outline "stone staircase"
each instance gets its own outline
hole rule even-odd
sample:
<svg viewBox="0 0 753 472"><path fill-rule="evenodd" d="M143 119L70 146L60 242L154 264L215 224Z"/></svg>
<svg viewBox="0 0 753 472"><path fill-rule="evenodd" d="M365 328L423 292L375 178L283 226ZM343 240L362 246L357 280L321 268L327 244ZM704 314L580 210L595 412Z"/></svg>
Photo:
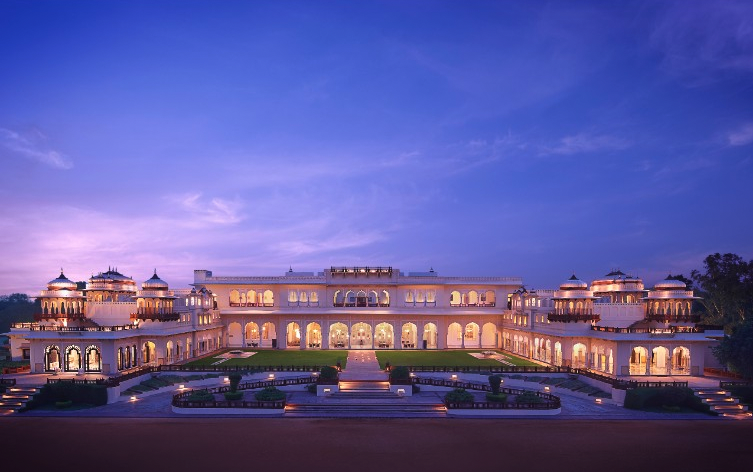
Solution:
<svg viewBox="0 0 753 472"><path fill-rule="evenodd" d="M390 391L390 384L386 381L339 381L339 391L330 395L329 398L344 400L384 399L400 399L398 395Z"/></svg>
<svg viewBox="0 0 753 472"><path fill-rule="evenodd" d="M751 418L752 414L746 405L740 404L739 399L732 396L729 391L719 388L696 388L693 393L698 397L701 398L704 403L709 405L712 411L723 417L739 419Z"/></svg>
<svg viewBox="0 0 753 472"><path fill-rule="evenodd" d="M0 394L0 415L7 415L15 413L27 403L40 388L32 387L13 386L8 388L5 393Z"/></svg>
<svg viewBox="0 0 753 472"><path fill-rule="evenodd" d="M285 417L380 417L384 418L393 417L414 417L421 418L446 417L446 407L442 404L382 403L362 402L356 403L335 403L299 404L288 404L285 409Z"/></svg>

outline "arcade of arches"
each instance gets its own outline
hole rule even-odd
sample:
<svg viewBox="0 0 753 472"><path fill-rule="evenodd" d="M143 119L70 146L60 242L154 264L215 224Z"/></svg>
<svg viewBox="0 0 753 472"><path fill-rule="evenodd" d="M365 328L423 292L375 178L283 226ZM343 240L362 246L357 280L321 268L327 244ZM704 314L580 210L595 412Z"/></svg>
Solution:
<svg viewBox="0 0 753 472"><path fill-rule="evenodd" d="M354 322L349 324L337 321L329 324L317 322L301 323L294 321L275 323L271 321L262 322L250 321L243 322L233 321L228 326L228 347L235 347L326 349L440 349L444 343L440 342L440 331L436 323L430 322L421 323L413 322ZM446 328L445 344L447 348L496 348L498 332L496 325L490 322L484 323L469 322L465 324L451 323ZM278 329L285 334L277 336Z"/></svg>

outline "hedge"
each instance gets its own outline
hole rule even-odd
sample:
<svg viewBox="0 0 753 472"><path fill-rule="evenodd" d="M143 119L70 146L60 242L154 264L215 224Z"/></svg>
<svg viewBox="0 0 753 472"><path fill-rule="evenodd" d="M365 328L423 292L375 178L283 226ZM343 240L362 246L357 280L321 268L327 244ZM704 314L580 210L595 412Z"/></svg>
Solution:
<svg viewBox="0 0 753 472"><path fill-rule="evenodd" d="M57 383L44 385L41 389L25 406L24 411L46 405L69 401L80 404L88 404L96 406L107 405L107 387L103 385L91 384L77 384L70 382L59 382Z"/></svg>
<svg viewBox="0 0 753 472"><path fill-rule="evenodd" d="M625 408L639 410L653 409L662 408L672 410L676 410L672 407L684 407L701 412L710 412L709 406L703 402L700 398L696 397L691 389L686 387L670 387L650 388L637 388L627 390L624 404Z"/></svg>

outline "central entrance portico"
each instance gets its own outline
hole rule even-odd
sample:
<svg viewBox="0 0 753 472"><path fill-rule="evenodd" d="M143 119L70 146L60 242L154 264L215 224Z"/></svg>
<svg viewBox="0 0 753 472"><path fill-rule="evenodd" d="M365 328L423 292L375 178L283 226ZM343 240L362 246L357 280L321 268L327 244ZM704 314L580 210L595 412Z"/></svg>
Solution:
<svg viewBox="0 0 753 472"><path fill-rule="evenodd" d="M373 339L371 326L368 323L360 322L353 325L351 329L351 341L350 345L351 349L373 349Z"/></svg>

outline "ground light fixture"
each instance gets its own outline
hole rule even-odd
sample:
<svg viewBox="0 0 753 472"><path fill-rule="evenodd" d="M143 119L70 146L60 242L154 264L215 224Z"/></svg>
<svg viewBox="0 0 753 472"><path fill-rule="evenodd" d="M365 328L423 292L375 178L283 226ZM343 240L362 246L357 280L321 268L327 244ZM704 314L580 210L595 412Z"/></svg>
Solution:
<svg viewBox="0 0 753 472"><path fill-rule="evenodd" d="M138 398L134 395L133 394L130 398L131 403L132 402L135 402L137 399Z"/></svg>

